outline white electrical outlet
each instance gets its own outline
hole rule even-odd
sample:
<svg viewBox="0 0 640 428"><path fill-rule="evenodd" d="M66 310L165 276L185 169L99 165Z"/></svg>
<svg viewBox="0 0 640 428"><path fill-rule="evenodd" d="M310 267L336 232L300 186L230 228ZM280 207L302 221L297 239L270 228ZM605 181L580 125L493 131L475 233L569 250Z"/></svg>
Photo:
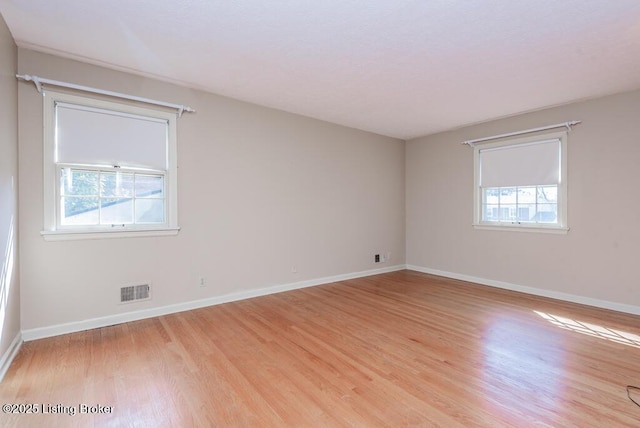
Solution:
<svg viewBox="0 0 640 428"><path fill-rule="evenodd" d="M206 287L207 285L207 281L205 277L199 277L198 279L198 283L200 287Z"/></svg>
<svg viewBox="0 0 640 428"><path fill-rule="evenodd" d="M291 273L297 273L298 271L296 265L292 265L291 268Z"/></svg>

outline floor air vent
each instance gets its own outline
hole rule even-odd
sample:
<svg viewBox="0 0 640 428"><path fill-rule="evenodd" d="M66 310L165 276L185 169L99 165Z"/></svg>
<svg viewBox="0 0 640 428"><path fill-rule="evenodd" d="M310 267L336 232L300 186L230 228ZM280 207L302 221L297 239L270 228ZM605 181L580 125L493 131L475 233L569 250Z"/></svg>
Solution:
<svg viewBox="0 0 640 428"><path fill-rule="evenodd" d="M150 284L140 284L136 285L121 287L120 292L120 303L126 303L143 300L150 300Z"/></svg>

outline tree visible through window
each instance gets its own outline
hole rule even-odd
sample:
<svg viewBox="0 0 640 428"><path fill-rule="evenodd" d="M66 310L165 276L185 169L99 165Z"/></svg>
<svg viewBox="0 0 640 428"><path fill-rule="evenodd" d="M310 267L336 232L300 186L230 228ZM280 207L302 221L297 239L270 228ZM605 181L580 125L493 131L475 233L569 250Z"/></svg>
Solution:
<svg viewBox="0 0 640 428"><path fill-rule="evenodd" d="M113 172L97 171L68 168L62 168L60 177L61 181L61 223L65 225L96 225L159 224L164 223L165 214L164 205L164 176L117 171Z"/></svg>

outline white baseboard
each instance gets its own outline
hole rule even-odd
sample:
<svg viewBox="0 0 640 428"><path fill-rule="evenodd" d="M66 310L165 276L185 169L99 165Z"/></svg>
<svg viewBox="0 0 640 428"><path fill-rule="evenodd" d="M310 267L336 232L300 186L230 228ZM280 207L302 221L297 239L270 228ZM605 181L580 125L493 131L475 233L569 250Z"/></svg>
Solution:
<svg viewBox="0 0 640 428"><path fill-rule="evenodd" d="M130 312L68 323L25 330L22 331L22 340L28 341L107 326L159 316L221 304L256 297L330 283L406 269L406 265L397 265L388 267L332 276L244 291L193 301L143 310Z"/></svg>
<svg viewBox="0 0 640 428"><path fill-rule="evenodd" d="M406 269L434 275L471 282L514 291L576 303L636 315L640 315L640 307L571 294L551 290L547 290L526 286L461 274L412 265L406 265Z"/></svg>
<svg viewBox="0 0 640 428"><path fill-rule="evenodd" d="M18 333L11 343L9 347L0 359L0 383L4 378L4 377L15 357L19 351L21 347L23 342L21 333L19 331Z"/></svg>

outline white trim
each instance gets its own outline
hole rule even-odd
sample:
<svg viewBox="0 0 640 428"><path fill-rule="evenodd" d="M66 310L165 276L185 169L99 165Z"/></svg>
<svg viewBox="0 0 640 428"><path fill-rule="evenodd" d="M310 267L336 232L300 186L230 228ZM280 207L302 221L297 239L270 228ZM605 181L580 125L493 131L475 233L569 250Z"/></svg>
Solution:
<svg viewBox="0 0 640 428"><path fill-rule="evenodd" d="M11 364L15 358L19 351L23 343L23 339L22 335L19 331L8 348L5 352L0 359L0 383L3 380Z"/></svg>
<svg viewBox="0 0 640 428"><path fill-rule="evenodd" d="M119 230L104 230L100 231L90 230L92 231L74 230L42 231L40 233L43 237L45 241L59 241L82 240L94 239L117 238L149 237L172 236L176 236L181 228L164 228L162 229L149 229L129 230L125 231Z"/></svg>
<svg viewBox="0 0 640 428"><path fill-rule="evenodd" d="M562 234L567 234L570 229L567 227L546 227L537 225L535 226L522 225L518 226L506 225L477 224L473 224L473 228L481 230L495 230L504 231L527 232L541 233Z"/></svg>
<svg viewBox="0 0 640 428"><path fill-rule="evenodd" d="M462 274L455 273L407 264L406 269L433 275L470 282L533 295L600 308L636 315L640 315L640 307L582 296L550 290L546 290L533 287L519 285L501 281L493 280Z"/></svg>
<svg viewBox="0 0 640 428"><path fill-rule="evenodd" d="M406 265L398 265L389 267L332 276L309 280L266 287L258 289L242 291L214 297L154 308L130 312L68 323L25 330L21 331L24 341L28 341L97 328L164 315L196 309L235 301L293 290L325 284L395 271L404 270Z"/></svg>

